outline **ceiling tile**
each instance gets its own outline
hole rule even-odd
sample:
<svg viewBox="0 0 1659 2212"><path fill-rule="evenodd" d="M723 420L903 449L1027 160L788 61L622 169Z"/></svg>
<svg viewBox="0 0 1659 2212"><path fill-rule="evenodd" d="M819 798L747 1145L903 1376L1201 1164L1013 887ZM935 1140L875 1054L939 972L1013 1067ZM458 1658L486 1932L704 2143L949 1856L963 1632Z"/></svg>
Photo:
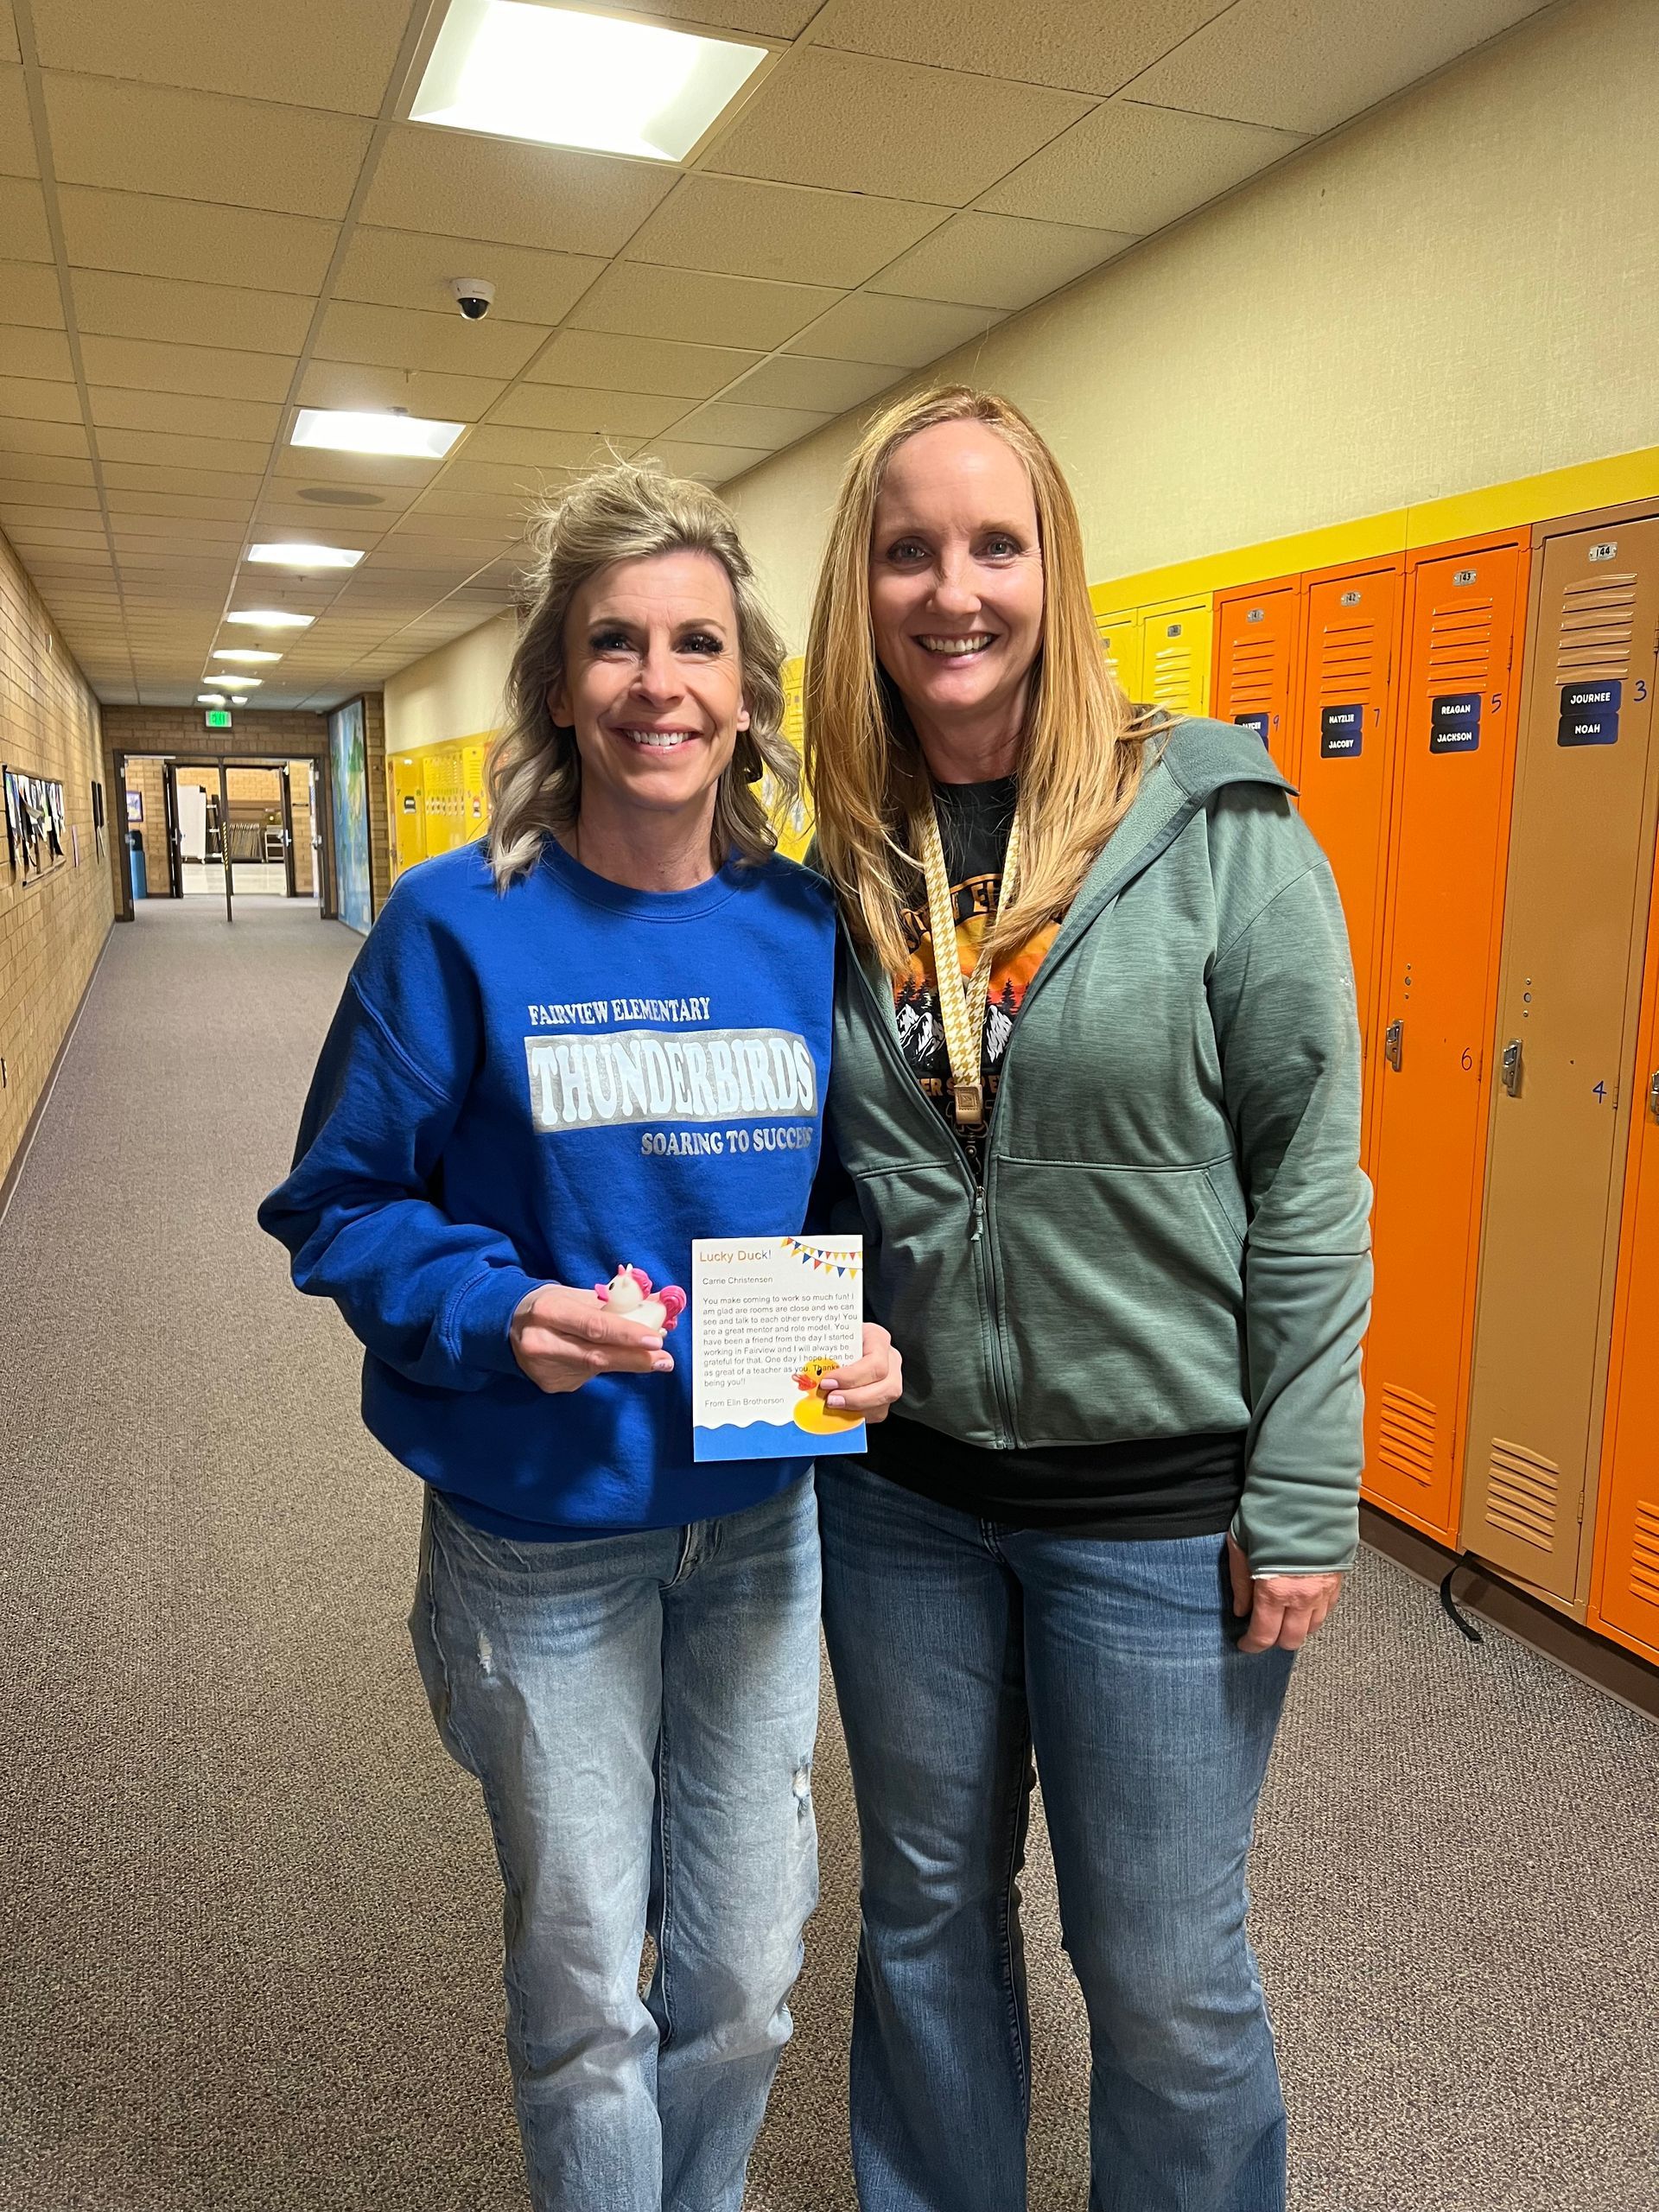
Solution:
<svg viewBox="0 0 1659 2212"><path fill-rule="evenodd" d="M315 295L324 280L338 233L337 224L308 218L143 194L60 185L60 198L67 256L73 265L200 282L232 276L247 289Z"/></svg>
<svg viewBox="0 0 1659 2212"><path fill-rule="evenodd" d="M513 377L549 335L548 330L512 321L469 323L455 313L443 315L349 301L336 301L327 308L313 348L320 358L504 378Z"/></svg>
<svg viewBox="0 0 1659 2212"><path fill-rule="evenodd" d="M693 331L714 342L770 351L834 303L837 294L827 288L772 283L640 264L617 263L597 282L572 315L574 326L646 338L677 339Z"/></svg>
<svg viewBox="0 0 1659 2212"><path fill-rule="evenodd" d="M1414 0L1325 0L1315 10L1301 0L1241 0L1133 82L1135 99L1308 133L1322 133L1536 11L1541 0L1446 0L1431 9Z"/></svg>
<svg viewBox="0 0 1659 2212"><path fill-rule="evenodd" d="M47 484L92 486L94 479L91 459L53 454L9 453L0 459L0 475L10 481Z"/></svg>
<svg viewBox="0 0 1659 2212"><path fill-rule="evenodd" d="M0 0L0 61L15 63L20 60L20 52L10 0Z"/></svg>
<svg viewBox="0 0 1659 2212"><path fill-rule="evenodd" d="M1229 0L1045 0L1045 4L1011 10L1005 0L911 0L898 9L888 0L833 0L815 24L815 42L824 46L958 71L982 73L1105 96L1120 89L1128 79L1224 9Z"/></svg>
<svg viewBox="0 0 1659 2212"><path fill-rule="evenodd" d="M118 385L88 385L88 401L99 429L169 429L186 438L274 438L284 411L264 400L209 400L192 391L127 391Z"/></svg>
<svg viewBox="0 0 1659 2212"><path fill-rule="evenodd" d="M1302 142L1297 137L1244 124L1118 100L1101 108L983 195L984 210L1138 233L1154 232L1290 152Z"/></svg>
<svg viewBox="0 0 1659 2212"><path fill-rule="evenodd" d="M14 416L45 423L63 423L81 422L81 412L79 392L73 384L18 377L0 377L0 416Z"/></svg>
<svg viewBox="0 0 1659 2212"><path fill-rule="evenodd" d="M609 435L655 435L683 414L688 402L682 398L568 386L523 384L508 393L493 417L496 423Z"/></svg>
<svg viewBox="0 0 1659 2212"><path fill-rule="evenodd" d="M1125 233L972 212L961 213L870 282L870 290L1015 310L1023 308L1126 250L1135 239Z"/></svg>
<svg viewBox="0 0 1659 2212"><path fill-rule="evenodd" d="M486 425L473 432L466 443L465 458L467 464L483 462L519 464L532 467L575 469L603 466L611 458L626 458L639 441L626 437L607 440L591 433L541 429L524 427Z"/></svg>
<svg viewBox="0 0 1659 2212"><path fill-rule="evenodd" d="M707 397L762 360L762 353L670 341L645 340L607 332L566 328L556 334L547 349L524 372L526 381L698 398Z"/></svg>
<svg viewBox="0 0 1659 2212"><path fill-rule="evenodd" d="M397 524L397 530L435 528L441 519L445 527L461 530L464 535L474 528L506 529L522 519L524 501L517 491L501 492L454 484L448 476L422 497Z"/></svg>
<svg viewBox="0 0 1659 2212"><path fill-rule="evenodd" d="M73 381L74 372L66 335L58 330L13 326L0 323L0 376Z"/></svg>
<svg viewBox="0 0 1659 2212"><path fill-rule="evenodd" d="M262 474L269 450L268 444L181 435L105 429L99 433L99 451L104 460L136 461L158 467L178 466Z"/></svg>
<svg viewBox="0 0 1659 2212"><path fill-rule="evenodd" d="M57 270L50 265L12 260L0 260L0 296L4 301L7 322L42 328L62 329L64 325Z"/></svg>
<svg viewBox="0 0 1659 2212"><path fill-rule="evenodd" d="M630 245L626 258L677 267L843 288L856 286L939 223L942 210L895 200L772 184L736 176L698 174L686 176Z"/></svg>
<svg viewBox="0 0 1659 2212"><path fill-rule="evenodd" d="M39 173L35 154L32 125L29 113L24 78L21 67L0 67L0 173L25 177L36 177Z"/></svg>
<svg viewBox="0 0 1659 2212"><path fill-rule="evenodd" d="M763 38L787 41L795 38L811 20L822 0L655 0L650 14L659 18L686 22L707 29L755 34Z"/></svg>
<svg viewBox="0 0 1659 2212"><path fill-rule="evenodd" d="M213 94L48 73L44 79L54 162L61 181L318 217L340 217L347 207L368 147L372 126L353 118L260 102L227 99Z"/></svg>
<svg viewBox="0 0 1659 2212"><path fill-rule="evenodd" d="M245 524L252 504L251 499L209 499L175 493L111 488L107 494L107 506L113 523L118 518L149 517L211 519Z"/></svg>
<svg viewBox="0 0 1659 2212"><path fill-rule="evenodd" d="M82 332L170 343L186 342L270 353L298 354L310 322L310 302L289 294L246 290L212 283L193 283L99 270L75 270L70 276L77 321Z"/></svg>
<svg viewBox="0 0 1659 2212"><path fill-rule="evenodd" d="M392 131L385 144L363 209L363 219L372 226L442 233L473 241L485 232L505 243L587 255L615 254L672 186L677 173L669 167L486 138L441 128L409 124ZM489 270L457 270L456 274L491 274Z"/></svg>
<svg viewBox="0 0 1659 2212"><path fill-rule="evenodd" d="M893 365L782 354L763 363L734 387L727 396L734 402L754 403L834 414L853 407L893 384L899 372Z"/></svg>
<svg viewBox="0 0 1659 2212"><path fill-rule="evenodd" d="M963 205L1086 112L1090 102L1076 95L951 71L930 69L806 48L790 56L717 143L706 166L715 170L906 200Z"/></svg>
<svg viewBox="0 0 1659 2212"><path fill-rule="evenodd" d="M202 496L251 499L258 493L263 479L257 473L170 467L105 459L101 468L105 485L112 488L161 492L170 491Z"/></svg>
<svg viewBox="0 0 1659 2212"><path fill-rule="evenodd" d="M46 218L45 205L41 186L32 180L0 175L0 237L10 257L24 262L51 263L54 258Z"/></svg>
<svg viewBox="0 0 1659 2212"><path fill-rule="evenodd" d="M333 0L283 0L279 19L257 0L215 0L208 8L189 0L32 0L40 60L47 69L64 69L364 115L378 111L407 19L406 0L356 0L344 10Z"/></svg>
<svg viewBox="0 0 1659 2212"><path fill-rule="evenodd" d="M885 362L896 368L925 366L944 353L977 335L998 319L995 311L949 303L864 293L850 295L799 338L793 349L810 355L839 358L861 363Z"/></svg>
<svg viewBox="0 0 1659 2212"><path fill-rule="evenodd" d="M703 404L676 425L676 437L686 441L774 450L804 437L829 420L830 415L766 405L717 401Z"/></svg>
<svg viewBox="0 0 1659 2212"><path fill-rule="evenodd" d="M379 410L398 405L427 418L476 422L507 388L505 378L454 375L366 364L313 360L304 372L298 394L301 404L335 409Z"/></svg>
<svg viewBox="0 0 1659 2212"><path fill-rule="evenodd" d="M493 318L549 327L558 323L606 264L601 257L534 250L520 245L362 226L355 229L334 285L334 297L448 314L461 320L448 289L450 278L485 276L497 286Z"/></svg>
<svg viewBox="0 0 1659 2212"><path fill-rule="evenodd" d="M766 450L677 441L656 442L651 447L648 457L658 460L671 474L702 479L714 484L722 483L769 456Z"/></svg>
<svg viewBox="0 0 1659 2212"><path fill-rule="evenodd" d="M86 431L81 422L64 423L0 416L0 470L3 470L3 456L11 452L86 457L91 453Z"/></svg>
<svg viewBox="0 0 1659 2212"><path fill-rule="evenodd" d="M289 446L281 448L275 472L278 478L308 480L326 489L342 489L385 496L400 488L416 489L429 482L442 464L427 458L403 458ZM350 509L353 501L323 499L315 502L320 510L337 506Z"/></svg>
<svg viewBox="0 0 1659 2212"><path fill-rule="evenodd" d="M450 463L446 469L442 491L480 491L496 493L509 500L540 496L544 480L556 489L568 480L570 471L559 465L534 466L467 458Z"/></svg>
<svg viewBox="0 0 1659 2212"><path fill-rule="evenodd" d="M88 334L81 339L83 362L88 382L138 391L199 395L250 402L280 403L286 399L296 365L294 356L162 343Z"/></svg>
<svg viewBox="0 0 1659 2212"><path fill-rule="evenodd" d="M20 474L17 466L32 456L0 456L0 502L14 512L22 509L52 511L60 514L96 512L101 502L88 465L85 480L42 480Z"/></svg>

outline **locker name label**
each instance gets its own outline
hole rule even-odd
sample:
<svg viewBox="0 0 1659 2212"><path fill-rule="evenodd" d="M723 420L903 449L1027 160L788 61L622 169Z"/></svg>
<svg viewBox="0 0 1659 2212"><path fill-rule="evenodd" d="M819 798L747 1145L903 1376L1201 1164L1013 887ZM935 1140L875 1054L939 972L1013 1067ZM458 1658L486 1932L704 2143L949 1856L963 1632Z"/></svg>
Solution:
<svg viewBox="0 0 1659 2212"><path fill-rule="evenodd" d="M1428 749L1432 754L1471 752L1478 748L1483 694L1440 696L1432 700Z"/></svg>
<svg viewBox="0 0 1659 2212"><path fill-rule="evenodd" d="M1260 711L1234 717L1236 726L1252 731L1265 747L1268 742L1269 715Z"/></svg>
<svg viewBox="0 0 1659 2212"><path fill-rule="evenodd" d="M1563 747L1615 744L1618 741L1623 682L1608 680L1595 683L1570 684L1561 687L1557 745Z"/></svg>
<svg viewBox="0 0 1659 2212"><path fill-rule="evenodd" d="M1354 758L1362 753L1364 708L1360 704L1332 706L1322 709L1320 721L1320 753L1323 758Z"/></svg>

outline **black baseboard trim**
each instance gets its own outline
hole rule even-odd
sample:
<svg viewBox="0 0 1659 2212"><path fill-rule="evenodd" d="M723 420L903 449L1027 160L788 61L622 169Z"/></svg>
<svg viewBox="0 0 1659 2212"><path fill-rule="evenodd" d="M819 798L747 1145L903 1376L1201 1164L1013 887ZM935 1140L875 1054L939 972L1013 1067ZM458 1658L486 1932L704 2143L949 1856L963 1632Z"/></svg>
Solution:
<svg viewBox="0 0 1659 2212"><path fill-rule="evenodd" d="M1459 1609L1495 1624L1597 1688L1649 1716L1659 1719L1659 1669L1483 1568L1471 1563L1460 1571L1453 1594ZM1360 1514L1362 1540L1436 1587L1461 1556L1362 1501Z"/></svg>
<svg viewBox="0 0 1659 2212"><path fill-rule="evenodd" d="M0 1183L0 1227L3 1225L13 1198L55 1088L55 1084L79 1026L93 986L99 973L113 933L113 918L85 984L73 1017L58 1047L50 1071L27 1123L15 1154Z"/></svg>

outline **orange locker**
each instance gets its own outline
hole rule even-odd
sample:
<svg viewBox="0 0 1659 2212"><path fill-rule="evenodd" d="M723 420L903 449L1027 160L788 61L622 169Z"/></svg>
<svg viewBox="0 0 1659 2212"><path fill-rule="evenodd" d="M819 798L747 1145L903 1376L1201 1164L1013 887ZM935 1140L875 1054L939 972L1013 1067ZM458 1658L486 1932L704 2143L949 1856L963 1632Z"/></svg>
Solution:
<svg viewBox="0 0 1659 2212"><path fill-rule="evenodd" d="M1460 1434L1466 1397L1487 1125L1505 855L1514 765L1514 653L1524 615L1529 543L1525 532L1427 550L1408 556L1404 661L1382 980L1376 1017L1382 1033L1371 1103L1376 1291L1366 1351L1366 1495L1448 1545L1457 1541Z"/></svg>
<svg viewBox="0 0 1659 2212"><path fill-rule="evenodd" d="M1656 877L1648 925L1648 966L1635 1077L1602 1472L1591 1624L1651 1661L1659 1662L1659 1358L1655 1357L1659 1341L1659 880Z"/></svg>
<svg viewBox="0 0 1659 2212"><path fill-rule="evenodd" d="M1367 1093L1374 1063L1375 1001L1383 916L1395 734L1394 673L1398 663L1405 556L1317 573L1305 578L1305 650L1292 747L1303 816L1332 862L1347 921L1352 954Z"/></svg>
<svg viewBox="0 0 1659 2212"><path fill-rule="evenodd" d="M1659 782L1652 739L1659 598L1659 513L1650 506L1541 524L1535 535L1524 718L1517 757L1496 1039L1502 1058L1492 1102L1462 1527L1463 1546L1580 1618L1587 1610L1594 1520L1594 1472L1603 1432L1624 1165L1634 1107L1631 1091Z"/></svg>
<svg viewBox="0 0 1659 2212"><path fill-rule="evenodd" d="M1295 686L1300 668L1302 600L1300 577L1292 576L1217 594L1215 607L1213 714L1218 718L1252 728L1293 783L1298 772L1293 746Z"/></svg>

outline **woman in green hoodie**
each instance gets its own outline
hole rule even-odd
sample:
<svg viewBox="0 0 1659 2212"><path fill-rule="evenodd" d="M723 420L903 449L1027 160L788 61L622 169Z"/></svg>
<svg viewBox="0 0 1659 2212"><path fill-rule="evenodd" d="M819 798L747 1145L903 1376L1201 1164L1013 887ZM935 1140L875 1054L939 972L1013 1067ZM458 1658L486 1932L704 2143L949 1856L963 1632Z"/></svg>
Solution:
<svg viewBox="0 0 1659 2212"><path fill-rule="evenodd" d="M1285 2110L1244 1909L1249 1831L1295 1650L1327 1615L1355 1549L1361 1457L1360 1346L1369 1300L1368 1187L1358 1166L1358 1049L1351 971L1335 883L1264 749L1230 725L1136 715L1111 677L1092 623L1076 509L1047 446L1006 401L957 388L903 401L873 424L849 466L831 529L807 652L807 752L822 866L838 890L845 937L830 1104L849 1224L864 1229L873 1311L906 1354L906 1391L869 1456L820 1474L827 1630L860 1806L863 1914L852 2060L853 2147L863 2212L1010 2212L1023 2204L1030 2053L1017 1903L1034 1751L1055 1857L1065 1936L1092 2027L1092 2212L1280 2212L1285 2195Z"/></svg>

